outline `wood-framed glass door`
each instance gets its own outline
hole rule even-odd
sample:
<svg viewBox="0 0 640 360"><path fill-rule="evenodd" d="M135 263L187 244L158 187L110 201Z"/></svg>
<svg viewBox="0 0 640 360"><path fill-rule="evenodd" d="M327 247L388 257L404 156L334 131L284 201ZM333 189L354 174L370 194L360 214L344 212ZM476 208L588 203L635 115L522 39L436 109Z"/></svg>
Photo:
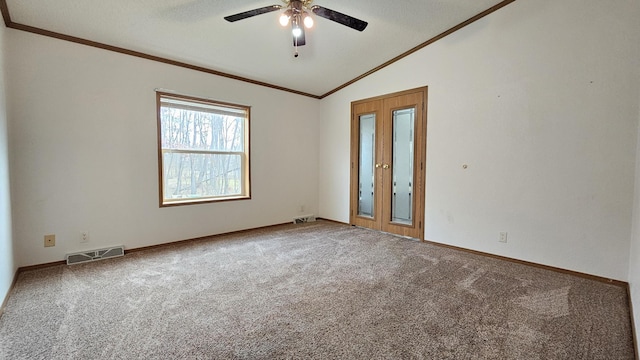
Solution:
<svg viewBox="0 0 640 360"><path fill-rule="evenodd" d="M351 179L350 224L415 238L424 239L422 223L424 217L426 158L426 110L427 88L426 87L358 101L352 103L351 141Z"/></svg>

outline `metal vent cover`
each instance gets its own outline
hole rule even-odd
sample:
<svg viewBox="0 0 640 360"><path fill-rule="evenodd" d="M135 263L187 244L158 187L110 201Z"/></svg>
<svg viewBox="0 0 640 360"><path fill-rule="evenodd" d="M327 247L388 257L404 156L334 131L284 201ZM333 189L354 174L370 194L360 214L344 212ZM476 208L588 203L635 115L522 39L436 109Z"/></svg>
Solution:
<svg viewBox="0 0 640 360"><path fill-rule="evenodd" d="M305 215L303 216L294 217L293 219L293 224L297 224L316 221L315 215Z"/></svg>
<svg viewBox="0 0 640 360"><path fill-rule="evenodd" d="M124 255L124 246L116 246L113 247L81 252L69 254L66 255L66 259L67 265L69 265L87 262L100 260L108 258L119 257Z"/></svg>

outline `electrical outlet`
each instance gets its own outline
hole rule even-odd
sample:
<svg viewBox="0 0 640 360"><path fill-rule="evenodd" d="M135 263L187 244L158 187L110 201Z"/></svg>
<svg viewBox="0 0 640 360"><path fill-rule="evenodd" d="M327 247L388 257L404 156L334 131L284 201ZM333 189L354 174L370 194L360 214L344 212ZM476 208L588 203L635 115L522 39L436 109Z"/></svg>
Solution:
<svg viewBox="0 0 640 360"><path fill-rule="evenodd" d="M81 243L85 243L89 242L89 232L87 231L83 231L82 233L81 231L81 236L80 241Z"/></svg>
<svg viewBox="0 0 640 360"><path fill-rule="evenodd" d="M506 243L507 243L507 232L500 232L499 241L499 242Z"/></svg>
<svg viewBox="0 0 640 360"><path fill-rule="evenodd" d="M44 246L47 247L51 247L55 246L55 235L53 234L49 235L45 235L44 238Z"/></svg>

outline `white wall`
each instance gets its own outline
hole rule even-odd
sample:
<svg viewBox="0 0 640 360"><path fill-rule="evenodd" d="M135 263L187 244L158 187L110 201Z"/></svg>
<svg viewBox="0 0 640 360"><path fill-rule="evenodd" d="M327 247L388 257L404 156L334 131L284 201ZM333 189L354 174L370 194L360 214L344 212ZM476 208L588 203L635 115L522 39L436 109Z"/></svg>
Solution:
<svg viewBox="0 0 640 360"><path fill-rule="evenodd" d="M12 282L17 266L14 260L15 258L12 240L11 204L10 187L8 143L6 94L5 85L5 58L7 53L5 39L5 34L7 31L4 24L0 24L0 305L5 299Z"/></svg>
<svg viewBox="0 0 640 360"><path fill-rule="evenodd" d="M637 330L640 330L640 127L639 125L638 132L635 171L635 184L633 214L631 243L630 248L630 260L628 280L630 288L634 321ZM638 118L638 123L640 124L640 112Z"/></svg>
<svg viewBox="0 0 640 360"><path fill-rule="evenodd" d="M627 280L638 116L640 44L640 2L627 0L606 1L590 0L520 0L323 100L323 111L320 130L320 216L348 223L349 195L349 114L351 101L421 86L429 85L425 237L434 241L620 280ZM498 233L508 231L508 244L498 243Z"/></svg>
<svg viewBox="0 0 640 360"><path fill-rule="evenodd" d="M14 233L20 266L64 260L65 253L119 244L134 248L243 229L288 222L298 213L299 205L305 205L305 213L317 213L318 166L317 117L319 102L313 99L80 45L13 30L8 37L8 83L10 90L9 126L13 189ZM188 94L251 106L251 168L252 200L163 208L158 207L158 177L155 88L165 88ZM43 248L44 234L55 234L57 243L53 248ZM80 231L90 232L90 243L80 244Z"/></svg>

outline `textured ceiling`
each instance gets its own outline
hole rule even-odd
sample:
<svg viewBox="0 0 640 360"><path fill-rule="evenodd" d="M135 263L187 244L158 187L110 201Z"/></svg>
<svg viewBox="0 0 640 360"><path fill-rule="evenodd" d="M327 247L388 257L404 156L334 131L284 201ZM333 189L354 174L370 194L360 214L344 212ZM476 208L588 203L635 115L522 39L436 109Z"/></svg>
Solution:
<svg viewBox="0 0 640 360"><path fill-rule="evenodd" d="M314 15L315 26L306 32L306 45L299 48L299 57L295 58L290 29L281 27L278 22L280 11L268 13L232 23L225 21L224 16L260 7L282 3L278 0L82 0L58 0L54 1L32 0L0 0L6 22L9 27L52 32L146 54L211 70L319 97L332 91L444 32L487 10L514 1L482 0L410 0L402 1L380 0L315 0L315 4L353 16L370 23L363 33Z"/></svg>

